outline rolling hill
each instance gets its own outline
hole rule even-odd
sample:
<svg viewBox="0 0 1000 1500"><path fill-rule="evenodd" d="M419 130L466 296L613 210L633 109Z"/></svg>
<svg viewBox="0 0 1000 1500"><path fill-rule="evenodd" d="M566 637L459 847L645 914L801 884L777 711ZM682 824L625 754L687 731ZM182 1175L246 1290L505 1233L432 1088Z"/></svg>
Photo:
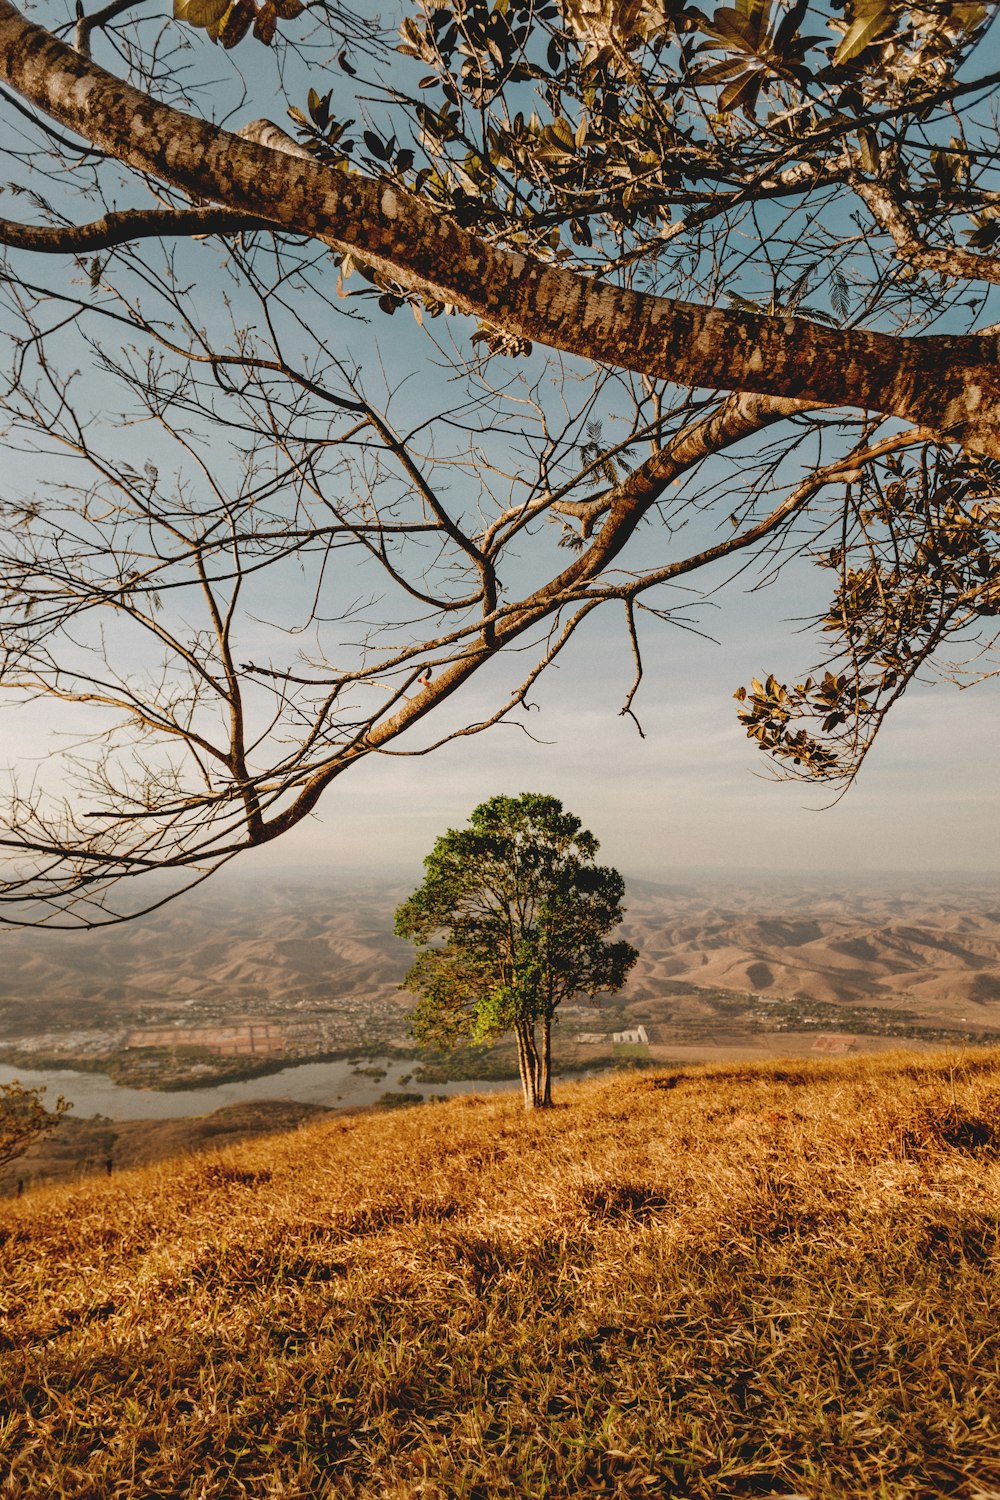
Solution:
<svg viewBox="0 0 1000 1500"><path fill-rule="evenodd" d="M83 934L7 930L1 937L0 1028L25 1034L48 1025L79 1025L122 1013L167 1017L192 1007L233 1014L265 1008L276 1014L314 1009L345 1000L405 1004L396 988L410 961L411 949L392 934L392 914L407 887L374 883L275 882L254 884L221 880L188 899L132 924ZM628 882L626 934L641 950L626 996L626 1002L657 998L667 982L841 1003L869 999L987 1028L1000 1025L1000 886L969 883L840 885L826 881L663 884L634 880Z"/></svg>
<svg viewBox="0 0 1000 1500"><path fill-rule="evenodd" d="M631 882L626 932L641 951L629 993L636 999L662 993L664 980L788 997L800 996L833 1003L875 999L992 1028L1000 1022L1000 892L966 885L906 890L881 887L834 890L820 886L790 889L777 884L728 889L722 898L706 902L707 891L665 890Z"/></svg>
<svg viewBox="0 0 1000 1500"><path fill-rule="evenodd" d="M512 1098L463 1098L380 1116L320 1120L289 1134L0 1202L3 1279L0 1337L0 1496L5 1500L231 1500L232 1496L293 1500L564 1500L564 1496L712 1500L986 1500L1000 1491L1000 1051L959 1055L691 1070L602 1079L564 1089L562 1107L527 1118Z"/></svg>

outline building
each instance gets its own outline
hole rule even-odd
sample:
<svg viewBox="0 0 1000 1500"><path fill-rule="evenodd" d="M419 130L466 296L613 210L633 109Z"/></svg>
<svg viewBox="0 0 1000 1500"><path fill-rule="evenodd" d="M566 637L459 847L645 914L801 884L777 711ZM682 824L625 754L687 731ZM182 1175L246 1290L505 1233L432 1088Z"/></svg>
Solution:
<svg viewBox="0 0 1000 1500"><path fill-rule="evenodd" d="M640 1025L631 1029L613 1033L611 1039L614 1044L649 1045L649 1037L645 1026Z"/></svg>

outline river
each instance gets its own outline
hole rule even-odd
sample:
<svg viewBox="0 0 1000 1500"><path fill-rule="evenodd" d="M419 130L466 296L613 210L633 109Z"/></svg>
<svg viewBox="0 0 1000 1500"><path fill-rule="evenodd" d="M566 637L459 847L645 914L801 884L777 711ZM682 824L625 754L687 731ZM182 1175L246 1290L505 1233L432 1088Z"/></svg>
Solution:
<svg viewBox="0 0 1000 1500"><path fill-rule="evenodd" d="M419 1066L418 1061L374 1056L359 1062L347 1060L302 1064L265 1076L212 1086L174 1091L143 1090L119 1086L104 1074L68 1070L36 1070L0 1065L0 1085L17 1079L26 1087L45 1086L50 1105L60 1093L73 1105L73 1113L83 1117L103 1116L116 1121L203 1116L227 1105L260 1100L294 1101L331 1107L356 1108L375 1103L387 1091L422 1093L425 1097L503 1091L519 1088L517 1080L475 1080L429 1084L403 1080ZM373 1079L356 1070L360 1067L385 1069L385 1077Z"/></svg>

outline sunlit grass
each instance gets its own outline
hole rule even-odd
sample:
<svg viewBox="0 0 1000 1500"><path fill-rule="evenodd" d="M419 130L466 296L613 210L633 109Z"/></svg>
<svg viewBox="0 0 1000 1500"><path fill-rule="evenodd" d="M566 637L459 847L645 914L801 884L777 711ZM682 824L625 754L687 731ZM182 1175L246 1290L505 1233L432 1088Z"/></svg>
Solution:
<svg viewBox="0 0 1000 1500"><path fill-rule="evenodd" d="M1000 1286L1000 1052L963 1054L621 1075L561 1089L557 1110L526 1119L513 1096L455 1100L346 1121L333 1119L225 1151L36 1193L0 1206L3 1288L0 1496L7 1497L268 1497L494 1497L807 1495L811 1500L1000 1495Z"/></svg>

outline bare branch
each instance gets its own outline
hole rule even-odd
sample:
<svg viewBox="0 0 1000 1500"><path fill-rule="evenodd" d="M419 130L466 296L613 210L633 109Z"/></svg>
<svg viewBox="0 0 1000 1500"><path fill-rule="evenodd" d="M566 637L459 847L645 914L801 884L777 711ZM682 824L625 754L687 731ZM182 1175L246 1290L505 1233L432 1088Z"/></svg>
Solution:
<svg viewBox="0 0 1000 1500"><path fill-rule="evenodd" d="M47 254L78 254L104 250L122 244L148 238L191 237L209 235L225 236L273 228L267 221L255 216L217 207L171 210L165 209L131 210L109 213L88 224L39 226L22 224L0 218L0 243L21 250Z"/></svg>

